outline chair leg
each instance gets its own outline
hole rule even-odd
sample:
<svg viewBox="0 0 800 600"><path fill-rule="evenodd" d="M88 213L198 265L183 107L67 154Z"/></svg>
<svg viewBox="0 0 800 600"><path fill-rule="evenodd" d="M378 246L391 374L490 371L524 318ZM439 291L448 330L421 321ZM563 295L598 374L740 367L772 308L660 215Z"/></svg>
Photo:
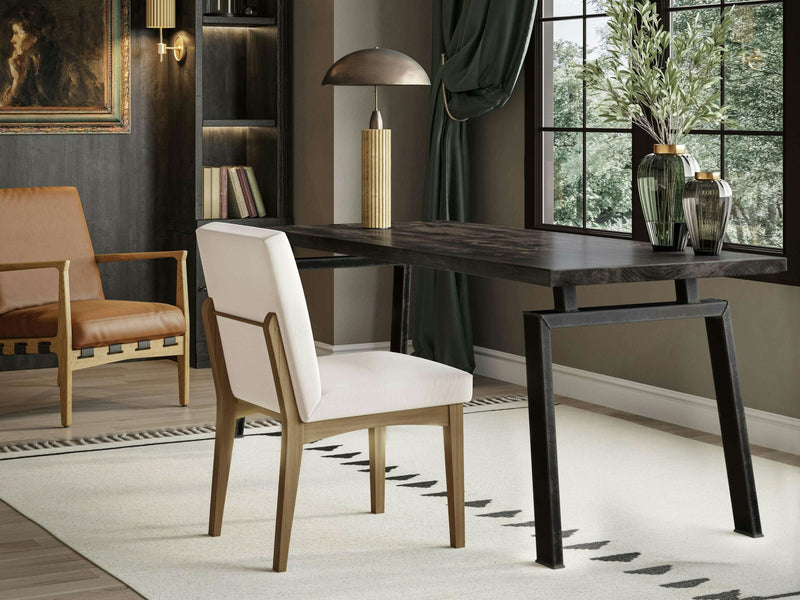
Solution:
<svg viewBox="0 0 800 600"><path fill-rule="evenodd" d="M273 556L273 570L277 572L283 572L287 569L288 554L296 500L303 448L303 434L302 425L291 424L284 421L281 439L281 460L277 507L276 525Z"/></svg>
<svg viewBox="0 0 800 600"><path fill-rule="evenodd" d="M188 354L178 355L177 358L179 393L179 401L181 406L187 406L189 403L189 378L190 372L188 362L189 358Z"/></svg>
<svg viewBox="0 0 800 600"><path fill-rule="evenodd" d="M463 443L463 408L461 404L454 404L449 406L449 425L443 428L444 438L445 459L450 537L450 545L454 548L461 548L465 547L464 466Z"/></svg>
<svg viewBox="0 0 800 600"><path fill-rule="evenodd" d="M209 525L209 536L220 536L231 463L236 419L232 410L218 410L216 427L210 508Z"/></svg>
<svg viewBox="0 0 800 600"><path fill-rule="evenodd" d="M68 363L68 358L62 360L59 356L58 379L58 383L60 390L60 401L61 421L62 427L70 427L72 420L72 398L73 376L72 371Z"/></svg>
<svg viewBox="0 0 800 600"><path fill-rule="evenodd" d="M384 513L385 507L385 459L386 427L369 428L369 451L370 475L371 513L378 514Z"/></svg>

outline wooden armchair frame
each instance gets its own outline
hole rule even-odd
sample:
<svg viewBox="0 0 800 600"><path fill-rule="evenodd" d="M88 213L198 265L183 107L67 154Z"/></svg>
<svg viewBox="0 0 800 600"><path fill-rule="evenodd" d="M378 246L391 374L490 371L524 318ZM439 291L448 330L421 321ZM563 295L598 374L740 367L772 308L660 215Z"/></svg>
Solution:
<svg viewBox="0 0 800 600"><path fill-rule="evenodd" d="M220 536L237 419L256 413L264 413L282 422L281 456L273 563L273 570L280 573L286 570L303 447L305 443L351 431L369 429L369 449L371 512L377 514L385 512L385 428L389 425L436 425L443 426L450 542L453 549L465 546L464 513L463 406L457 404L333 419L315 422L303 422L299 415L283 342L276 314L271 312L260 322L216 311L212 299L208 298L203 305L202 312L217 398L216 411L217 415L209 525L209 536ZM231 319L263 329L278 397L280 414L235 398L230 385L216 318Z"/></svg>
<svg viewBox="0 0 800 600"><path fill-rule="evenodd" d="M101 263L168 258L176 259L176 305L183 313L186 324L185 335L172 338L150 340L79 350L72 349L72 327L69 278L70 260L0 264L0 272L52 268L57 269L59 275L58 310L58 323L57 336L50 338L0 339L0 353L4 355L19 353L56 353L58 361L58 384L60 389L61 423L64 428L72 424L72 373L77 370L135 358L177 356L179 385L179 401L182 406L188 405L189 383L189 316L186 262L187 251L158 251L149 252L95 255L95 262Z"/></svg>

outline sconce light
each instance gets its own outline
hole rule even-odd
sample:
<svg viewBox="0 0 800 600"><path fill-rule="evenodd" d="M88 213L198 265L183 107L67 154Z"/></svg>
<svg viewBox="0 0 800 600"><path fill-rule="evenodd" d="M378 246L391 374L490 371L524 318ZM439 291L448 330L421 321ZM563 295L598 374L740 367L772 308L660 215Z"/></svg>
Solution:
<svg viewBox="0 0 800 600"><path fill-rule="evenodd" d="M383 128L383 120L378 107L378 86L395 85L430 85L429 79L423 68L409 56L393 50L382 48L370 48L353 52L339 59L328 71L323 80L323 85L374 86L374 107L368 129L362 129L362 228L391 228L391 130Z"/></svg>
<svg viewBox="0 0 800 600"><path fill-rule="evenodd" d="M162 63L167 50L172 50L176 60L180 62L184 59L186 51L185 45L182 36L178 35L175 41L175 46L171 47L167 46L163 40L163 28L175 28L175 0L147 0L146 9L146 28L159 28L159 42L157 45L157 52Z"/></svg>

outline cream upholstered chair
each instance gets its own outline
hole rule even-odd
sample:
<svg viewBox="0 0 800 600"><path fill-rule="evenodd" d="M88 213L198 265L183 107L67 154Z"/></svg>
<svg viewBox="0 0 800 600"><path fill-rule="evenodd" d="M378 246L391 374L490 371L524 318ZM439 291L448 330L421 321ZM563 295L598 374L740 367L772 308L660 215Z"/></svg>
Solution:
<svg viewBox="0 0 800 600"><path fill-rule="evenodd" d="M289 242L283 232L217 222L198 228L197 237L209 294L203 313L217 397L217 421L212 486L209 535L219 536L230 467L236 418L262 412L282 421L281 461L273 561L273 570L285 572L296 497L303 444L352 430L369 429L371 511L376 514L384 511L385 459L385 426L417 423L443 426L451 547L464 547L463 417L461 404L472 397L472 377L468 373L417 357L382 351L374 351L317 357L303 289Z"/></svg>

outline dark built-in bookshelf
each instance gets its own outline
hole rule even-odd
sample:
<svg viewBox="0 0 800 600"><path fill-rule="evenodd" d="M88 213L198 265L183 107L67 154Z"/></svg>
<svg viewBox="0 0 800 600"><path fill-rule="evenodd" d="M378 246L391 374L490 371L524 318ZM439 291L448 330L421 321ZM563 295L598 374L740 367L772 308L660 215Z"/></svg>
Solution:
<svg viewBox="0 0 800 600"><path fill-rule="evenodd" d="M186 231L186 243L196 249L190 265L190 289L195 292L190 300L193 320L192 365L198 367L208 366L208 356L200 309L207 295L193 229L212 221L203 218L203 166L252 165L268 216L225 220L260 227L292 222L290 153L291 12L291 0L249 0L245 3L254 10L252 16L212 16L203 14L205 1L196 0L196 61L194 191L194 213L190 231Z"/></svg>

